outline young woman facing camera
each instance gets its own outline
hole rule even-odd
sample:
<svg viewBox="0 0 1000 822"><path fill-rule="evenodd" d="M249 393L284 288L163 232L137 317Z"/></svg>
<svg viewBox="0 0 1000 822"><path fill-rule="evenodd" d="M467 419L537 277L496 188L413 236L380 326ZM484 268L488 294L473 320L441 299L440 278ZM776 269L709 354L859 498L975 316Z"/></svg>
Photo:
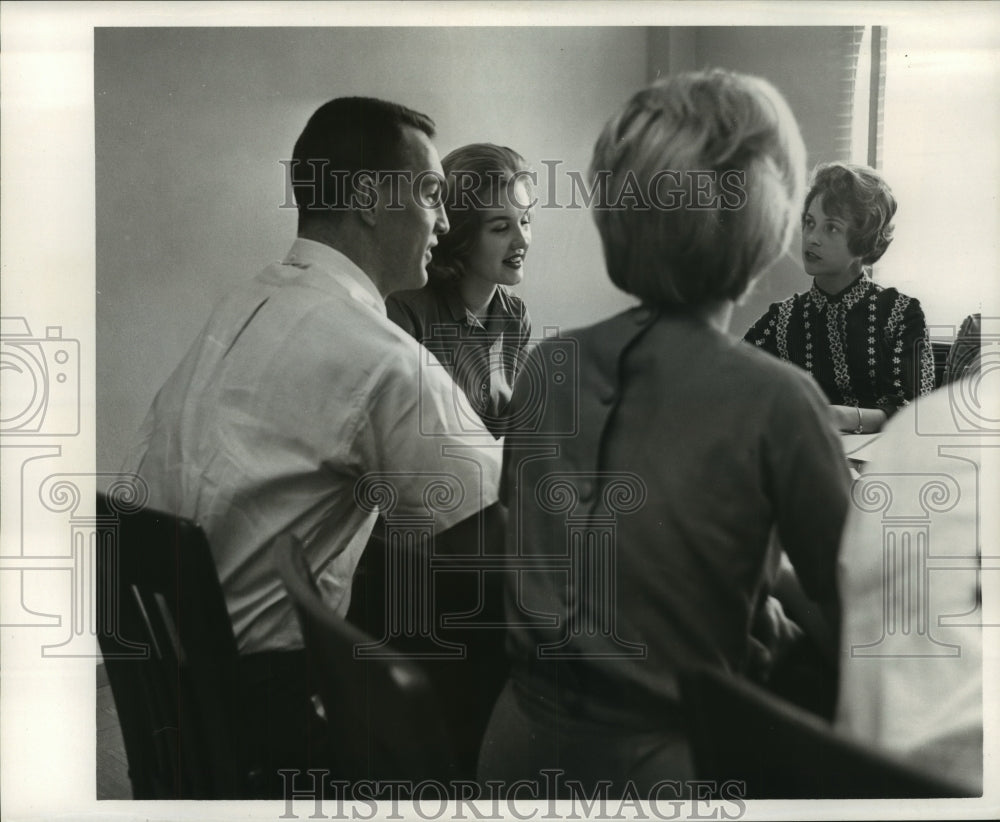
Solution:
<svg viewBox="0 0 1000 822"><path fill-rule="evenodd" d="M444 157L443 166L448 184L446 211L451 230L440 238L428 267L429 282L424 289L393 294L387 301L388 316L429 349L452 376L484 423L498 437L507 427L507 409L524 348L530 334L530 319L523 301L509 290L523 279L525 258L531 242L531 218L534 195L528 167L521 156L509 148L479 142L459 148Z"/></svg>
<svg viewBox="0 0 1000 822"><path fill-rule="evenodd" d="M809 371L829 399L834 427L844 432L863 433L878 432L888 417L915 398L934 389L934 365L923 313L917 300L870 281L870 266L880 259L891 242L896 202L888 186L875 169L832 162L816 167L802 217L802 257L806 274L813 278L813 288L772 306L745 335L745 340Z"/></svg>

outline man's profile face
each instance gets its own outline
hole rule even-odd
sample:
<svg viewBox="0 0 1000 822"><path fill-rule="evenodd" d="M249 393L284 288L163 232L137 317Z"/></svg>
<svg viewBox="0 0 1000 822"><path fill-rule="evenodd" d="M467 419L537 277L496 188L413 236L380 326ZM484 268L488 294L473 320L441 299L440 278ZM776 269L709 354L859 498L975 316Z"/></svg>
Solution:
<svg viewBox="0 0 1000 822"><path fill-rule="evenodd" d="M431 258L431 248L437 244L437 237L448 231L448 222L444 212L442 187L443 171L437 151L427 136L417 129L407 126L404 130L404 147L399 171L404 172L390 185L388 181L378 186L379 200L377 208L379 241L382 248L383 280L389 292L419 288L427 282L426 267Z"/></svg>

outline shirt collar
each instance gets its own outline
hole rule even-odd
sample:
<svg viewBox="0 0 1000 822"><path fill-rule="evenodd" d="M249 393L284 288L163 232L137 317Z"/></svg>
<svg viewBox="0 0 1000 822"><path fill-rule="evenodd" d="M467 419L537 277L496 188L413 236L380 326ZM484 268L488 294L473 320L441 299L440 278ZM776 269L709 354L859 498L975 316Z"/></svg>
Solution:
<svg viewBox="0 0 1000 822"><path fill-rule="evenodd" d="M483 323L466 306L456 286L450 286L446 288L445 303L453 321L466 324L472 327L483 328ZM486 312L487 317L503 317L505 326L512 324L516 320L509 295L503 286L498 286Z"/></svg>
<svg viewBox="0 0 1000 822"><path fill-rule="evenodd" d="M814 282L811 288L809 294L815 305L822 311L828 304L835 305L839 303L843 303L845 310L849 310L867 291L871 281L867 277L866 273L862 273L853 283L834 295L825 294Z"/></svg>
<svg viewBox="0 0 1000 822"><path fill-rule="evenodd" d="M458 323L469 323L469 318L474 316L468 310L463 301L456 286L449 284L444 287L445 297L445 304L452 320Z"/></svg>
<svg viewBox="0 0 1000 822"><path fill-rule="evenodd" d="M343 253L332 247L319 242L300 237L295 240L282 263L302 268L317 268L339 282L353 298L372 308L384 316L386 312L384 300L373 282L367 274Z"/></svg>

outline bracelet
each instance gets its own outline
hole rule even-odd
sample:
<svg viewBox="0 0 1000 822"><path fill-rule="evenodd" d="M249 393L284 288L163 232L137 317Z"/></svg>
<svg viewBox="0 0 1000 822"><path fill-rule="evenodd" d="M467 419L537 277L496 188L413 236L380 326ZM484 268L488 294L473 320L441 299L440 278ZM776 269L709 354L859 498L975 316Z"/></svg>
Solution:
<svg viewBox="0 0 1000 822"><path fill-rule="evenodd" d="M855 406L858 416L858 424L857 428L852 432L855 434L860 434L864 433L863 423L861 410L860 406Z"/></svg>

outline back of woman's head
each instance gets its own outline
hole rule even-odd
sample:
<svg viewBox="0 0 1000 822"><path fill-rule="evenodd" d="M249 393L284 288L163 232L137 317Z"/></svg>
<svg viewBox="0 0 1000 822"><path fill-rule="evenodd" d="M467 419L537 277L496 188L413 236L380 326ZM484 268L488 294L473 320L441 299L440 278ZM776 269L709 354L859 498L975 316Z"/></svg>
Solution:
<svg viewBox="0 0 1000 822"><path fill-rule="evenodd" d="M501 195L505 193L512 198L518 197L516 185L523 181L527 187L527 201L518 205L527 208L533 195L531 171L523 157L512 149L488 143L473 143L453 150L441 161L447 183L447 196L445 207L450 226L448 233L442 235L432 253L432 260L427 269L430 282L438 284L458 281L466 272L466 262L475 245L483 218L482 209L498 206L502 202Z"/></svg>
<svg viewBox="0 0 1000 822"><path fill-rule="evenodd" d="M639 91L606 125L596 145L590 171L598 190L594 218L601 236L609 275L616 285L646 302L660 305L695 307L741 296L752 280L786 251L798 213L805 174L805 150L797 124L786 102L773 86L763 79L716 69L672 76Z"/></svg>
<svg viewBox="0 0 1000 822"><path fill-rule="evenodd" d="M851 253L861 258L862 265L872 265L881 258L892 241L893 229L892 221L898 206L889 186L877 171L871 167L837 162L818 165L813 171L803 213L807 212L814 198L819 197L825 214L843 219L848 223L848 247Z"/></svg>

